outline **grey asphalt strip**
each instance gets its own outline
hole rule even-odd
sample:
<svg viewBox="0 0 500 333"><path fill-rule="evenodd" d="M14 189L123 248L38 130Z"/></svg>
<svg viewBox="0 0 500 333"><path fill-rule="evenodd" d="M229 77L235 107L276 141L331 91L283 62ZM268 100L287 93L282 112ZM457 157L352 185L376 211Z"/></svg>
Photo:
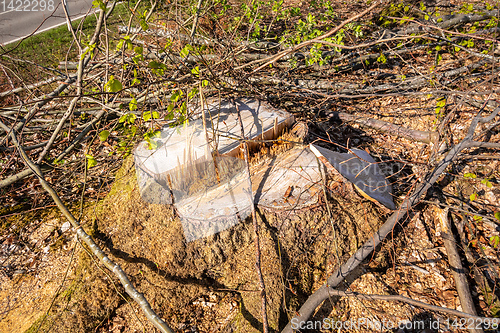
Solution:
<svg viewBox="0 0 500 333"><path fill-rule="evenodd" d="M58 26L67 24L62 5L61 0L0 0L0 45L6 45L18 41L27 36L33 33L39 33L54 28ZM67 0L67 6L69 14L72 20L83 17L87 14L93 15L94 9L92 6L92 0Z"/></svg>

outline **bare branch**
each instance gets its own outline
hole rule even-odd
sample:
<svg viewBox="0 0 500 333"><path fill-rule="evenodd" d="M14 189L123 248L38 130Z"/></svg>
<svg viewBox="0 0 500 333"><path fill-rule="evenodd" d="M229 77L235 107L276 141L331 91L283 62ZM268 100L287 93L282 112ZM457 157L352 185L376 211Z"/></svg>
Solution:
<svg viewBox="0 0 500 333"><path fill-rule="evenodd" d="M363 261L393 230L396 224L404 220L412 209L427 192L428 189L434 184L449 165L457 159L461 151L471 147L471 141L475 130L478 124L490 121L498 115L500 108L498 108L486 117L481 117L479 113L472 121L469 127L467 136L459 143L452 148L448 153L425 178L422 182L417 185L413 193L404 200L397 211L392 214L374 235L367 240L337 271L328 278L326 283L310 296L298 311L298 315L293 318L299 321L305 321L325 299L326 293L328 289L337 287L354 269L360 265ZM291 333L291 324L289 323L281 333Z"/></svg>
<svg viewBox="0 0 500 333"><path fill-rule="evenodd" d="M57 194L45 179L42 172L38 166L31 161L18 141L14 131L10 131L10 136L14 144L18 150L24 162L37 176L43 188L47 191L54 201L59 209L76 230L78 237L84 241L89 247L93 254L98 257L103 264L118 277L129 296L133 298L141 308L150 322L162 332L171 333L173 331L152 309L148 302L141 293L138 292L119 265L111 261L108 257L89 235L85 232L76 219L61 200ZM7 133L10 129L0 121L0 125Z"/></svg>

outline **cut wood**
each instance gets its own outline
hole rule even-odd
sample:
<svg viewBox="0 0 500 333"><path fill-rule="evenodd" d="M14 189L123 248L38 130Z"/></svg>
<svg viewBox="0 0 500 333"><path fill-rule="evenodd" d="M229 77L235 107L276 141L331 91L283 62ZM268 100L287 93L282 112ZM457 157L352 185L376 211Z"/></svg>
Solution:
<svg viewBox="0 0 500 333"><path fill-rule="evenodd" d="M462 264L461 259L456 246L456 242L451 228L451 224L448 217L448 208L442 209L437 206L434 206L435 213L441 227L441 234L445 246L452 275L454 279L460 302L463 312L473 315L477 315L473 300L469 288L469 283ZM479 333L484 331L474 325L474 327L468 327L469 332L474 333Z"/></svg>

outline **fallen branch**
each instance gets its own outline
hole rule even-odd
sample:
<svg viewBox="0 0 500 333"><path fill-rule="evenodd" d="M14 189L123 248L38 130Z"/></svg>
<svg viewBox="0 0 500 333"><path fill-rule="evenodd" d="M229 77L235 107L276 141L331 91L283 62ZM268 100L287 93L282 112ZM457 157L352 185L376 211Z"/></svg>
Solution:
<svg viewBox="0 0 500 333"><path fill-rule="evenodd" d="M454 15L442 18L443 20L435 25L430 25L429 22L425 21L425 24L415 20L407 20L407 22L412 22L415 24L403 29L395 30L397 31L386 30L384 33L392 37L394 35L408 35L417 33L425 31L431 29L436 29L440 30L447 29L468 23L481 21L489 19L498 15L498 10L489 10L491 11L486 11L481 14L466 14Z"/></svg>
<svg viewBox="0 0 500 333"><path fill-rule="evenodd" d="M433 142L436 143L439 137L439 133L432 131L425 131L415 130L407 128L387 122L370 118L359 117L349 114L341 112L333 112L333 117L346 122L353 122L363 127L371 128L397 136L420 142L429 143Z"/></svg>
<svg viewBox="0 0 500 333"><path fill-rule="evenodd" d="M490 121L496 117L500 111L500 108L496 108L488 117L481 117L481 112L473 119L469 127L468 133L462 141L454 146L448 153L425 178L416 188L414 192L405 199L398 210L392 214L376 233L371 237L340 267L327 279L326 283L310 296L302 306L293 320L298 321L306 321L315 310L328 296L327 290L336 287L367 258L367 257L393 230L396 224L404 219L412 208L419 203L420 199L426 194L428 189L435 183L450 164L456 160L462 150L475 147L478 143L473 140L474 133L479 123L485 123ZM282 333L292 333L291 322L283 329Z"/></svg>
<svg viewBox="0 0 500 333"><path fill-rule="evenodd" d="M409 298L404 296L398 295L377 295L363 294L356 292L347 292L333 289L329 288L327 291L328 295L327 297L335 296L342 297L354 297L358 299L373 301L375 300L380 301L397 301L409 304L425 309L429 310L448 314L462 318L467 318L474 319L478 323L486 323L490 321L496 320L496 318L481 317L453 309L446 308L429 304Z"/></svg>
<svg viewBox="0 0 500 333"><path fill-rule="evenodd" d="M441 224L441 231L443 242L445 246L448 258L448 260L455 283L461 306L464 312L473 315L477 315L469 288L469 284L463 268L459 254L455 244L455 240L451 229L451 225L448 216L448 208L442 209L438 207L435 207L436 214L440 224ZM469 328L470 333L483 332L482 329Z"/></svg>
<svg viewBox="0 0 500 333"><path fill-rule="evenodd" d="M473 277L477 285L483 293L485 297L485 299L490 301L490 304L500 303L499 299L494 290L488 281L485 275L479 268L476 264L477 261L474 257L470 249L470 245L465 235L463 230L464 224L457 221L458 220L453 219L459 235L461 243L461 249L463 250L467 260L470 264ZM466 219L465 214L461 214L463 219L462 221ZM463 210L464 213L468 211Z"/></svg>
<svg viewBox="0 0 500 333"><path fill-rule="evenodd" d="M58 76L56 76L33 84L22 87L16 88L3 92L0 93L0 98L5 97L12 94L21 92L25 90L29 90L35 88L37 88L44 85L50 84L56 81L64 79L64 77Z"/></svg>
<svg viewBox="0 0 500 333"><path fill-rule="evenodd" d="M4 123L0 121L0 125L6 132L10 132L10 136L14 144L18 150L24 162L37 176L42 186L52 198L59 209L75 229L79 238L85 242L95 256L99 258L102 264L108 268L119 279L128 295L139 305L150 322L162 332L173 333L173 331L152 309L150 305L143 295L137 291L125 273L118 264L112 262L109 258L95 242L83 229L77 220L63 203L57 194L45 179L42 172L38 166L30 160L23 148L19 143L15 131L8 128Z"/></svg>
<svg viewBox="0 0 500 333"><path fill-rule="evenodd" d="M87 134L106 112L101 109L96 115L94 119L88 123L84 129L77 136L67 148L62 152L54 159L53 163L56 163L60 161L70 152L85 138ZM29 176L33 173L33 169L31 167L0 181L0 188L10 185L20 180ZM47 142L45 142L43 146L46 146Z"/></svg>
<svg viewBox="0 0 500 333"><path fill-rule="evenodd" d="M451 79L459 75L471 72L483 66L487 61L479 61L472 64L449 70L445 72L419 76L404 80L406 81L385 83L373 86L364 87L363 85L356 83L327 80L322 79L316 80L307 80L301 79L293 80L287 80L275 77L249 77L248 82L271 85L284 85L302 90L325 97L346 98L353 98L352 94L356 98L361 98L368 97L376 93L384 92L385 93L396 92L399 94L404 91L431 86L430 80L437 82L441 80L451 81ZM329 90L335 90L335 92L326 94L314 89ZM238 83L234 78L227 82L237 86ZM499 70L494 69L495 72Z"/></svg>

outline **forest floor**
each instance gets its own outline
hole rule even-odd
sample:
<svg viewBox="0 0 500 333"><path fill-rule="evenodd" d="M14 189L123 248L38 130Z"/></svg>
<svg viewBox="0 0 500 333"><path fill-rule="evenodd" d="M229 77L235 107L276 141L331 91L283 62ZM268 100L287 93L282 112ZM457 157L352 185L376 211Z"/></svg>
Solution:
<svg viewBox="0 0 500 333"><path fill-rule="evenodd" d="M99 33L100 44L81 75L62 94L46 95L68 80L72 70L56 69L55 59L35 59L36 65L18 60L7 50L0 51L0 120L16 131L29 156L41 166L46 178L84 228L124 271L166 322L180 332L261 331L262 327L251 221L247 220L235 229L193 245L183 241L179 226L163 225L163 221L177 221L171 208L141 203L130 154L140 140L150 141L162 126L184 124L198 96L221 98L244 96L261 99L294 115L297 121L307 124L308 132L302 143L314 143L341 153L353 148L365 150L375 159L392 186L397 207L430 177L451 150L467 137L473 118L490 114L500 107L498 73L499 39L499 7L493 2L453 2L442 4L387 2L346 23L374 3L288 1L260 2L244 5L229 0L203 4L198 19L172 4L147 17L147 7L136 11L129 39L117 23ZM418 203L401 212L404 217L376 250L336 289L370 295L400 295L427 304L464 312L462 292L471 294L476 315L500 322L500 171L499 116L477 126L472 139L480 144L459 151ZM75 230L64 218L33 175L9 181L27 167L3 130L0 149L1 196L0 225L0 332L73 331L116 332L154 331L137 305L127 296L117 280L76 239ZM262 269L268 288L271 329L282 331L312 293L370 238L392 214L370 201L357 196L346 198L331 190L310 211L260 211ZM362 318L385 323L426 322L428 332L457 332L472 328L478 321L393 300L368 300L352 295L327 299L311 318L358 322ZM463 269L450 262L450 238L457 251ZM67 65L90 56L73 49ZM189 38L193 17L197 19L198 35ZM381 331L424 332L424 328L399 330L393 326ZM48 152L42 153L44 145L55 132L55 141ZM84 46L92 35L90 30L78 37ZM466 278L467 288L457 285L458 274ZM345 331L372 332L366 326ZM498 329L482 321L485 332ZM50 79L52 83L32 85Z"/></svg>

